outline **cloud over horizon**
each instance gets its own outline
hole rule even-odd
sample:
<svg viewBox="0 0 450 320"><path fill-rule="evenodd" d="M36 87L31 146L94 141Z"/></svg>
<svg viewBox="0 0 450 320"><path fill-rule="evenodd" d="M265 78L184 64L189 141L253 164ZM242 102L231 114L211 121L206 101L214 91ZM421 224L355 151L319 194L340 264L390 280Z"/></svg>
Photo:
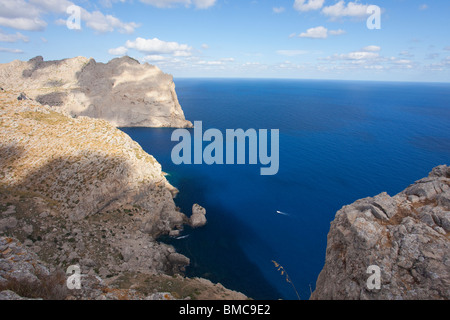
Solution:
<svg viewBox="0 0 450 320"><path fill-rule="evenodd" d="M198 9L206 9L213 6L216 2L216 0L139 0L140 2L154 6L160 8L172 8L180 5L182 6L189 7L193 5Z"/></svg>
<svg viewBox="0 0 450 320"><path fill-rule="evenodd" d="M335 30L328 30L326 27L320 26L312 28L309 29L305 32L301 33L298 37L302 38L319 39L324 39L328 38L329 35L333 35L335 36L345 34L345 31L341 29Z"/></svg>

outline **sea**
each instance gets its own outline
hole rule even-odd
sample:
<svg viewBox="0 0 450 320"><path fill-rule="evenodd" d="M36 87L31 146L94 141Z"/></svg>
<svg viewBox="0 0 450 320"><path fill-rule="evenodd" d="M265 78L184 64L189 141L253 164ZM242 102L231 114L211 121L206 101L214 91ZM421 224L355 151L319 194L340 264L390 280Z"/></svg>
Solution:
<svg viewBox="0 0 450 320"><path fill-rule="evenodd" d="M324 265L330 223L339 209L361 198L374 196L382 192L394 195L428 174L434 166L445 164L450 165L450 83L428 83L261 79L175 79L177 95L186 117L190 121L202 121L203 131L214 127L225 134L225 129L279 129L279 172L275 175L260 175L261 164L174 164L171 157L172 148L179 142L171 140L173 128L120 128L159 161L170 183L180 190L174 202L188 217L195 202L206 208L207 225L196 229L185 227L180 237L163 236L160 240L172 245L181 253L190 258L191 264L186 270L186 276L203 277L233 290L239 291L254 299L308 299L315 288L317 278Z"/></svg>

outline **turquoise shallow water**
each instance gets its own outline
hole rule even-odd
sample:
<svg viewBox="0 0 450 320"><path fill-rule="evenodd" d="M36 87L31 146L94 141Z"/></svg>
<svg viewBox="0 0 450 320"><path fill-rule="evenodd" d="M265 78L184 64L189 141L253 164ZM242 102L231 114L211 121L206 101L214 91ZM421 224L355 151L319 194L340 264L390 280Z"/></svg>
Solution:
<svg viewBox="0 0 450 320"><path fill-rule="evenodd" d="M192 260L187 275L205 277L257 299L297 299L295 292L275 268L271 261L275 260L285 268L302 299L308 298L324 262L327 233L336 211L360 198L372 196L384 191L394 195L416 180L426 176L435 165L450 163L450 84L444 84L288 80L188 79L175 79L178 97L188 120L202 120L204 130L215 127L225 133L225 129L280 129L280 166L278 174L273 176L260 176L259 171L261 165L173 165L170 154L175 142L171 142L172 128L121 128L161 163L164 171L169 173L168 180L181 191L175 201L182 211L189 214L193 203L199 203L207 209L208 225L194 231L186 227L183 239L164 238Z"/></svg>

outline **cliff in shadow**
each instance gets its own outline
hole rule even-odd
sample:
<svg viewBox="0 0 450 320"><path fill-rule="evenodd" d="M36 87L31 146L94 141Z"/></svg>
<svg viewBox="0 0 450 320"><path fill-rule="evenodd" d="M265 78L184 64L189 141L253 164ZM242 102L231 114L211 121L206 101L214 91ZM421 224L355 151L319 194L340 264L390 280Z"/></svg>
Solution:
<svg viewBox="0 0 450 320"><path fill-rule="evenodd" d="M429 176L416 182L395 196L391 197L385 193L356 201L338 211L328 234L325 265L318 278L316 288L310 299L362 299L366 300L393 299L443 299L448 300L450 296L450 167L443 165L433 169Z"/></svg>
<svg viewBox="0 0 450 320"><path fill-rule="evenodd" d="M164 234L176 235L190 221L174 204L173 197L178 191L168 183L158 162L127 135L113 126L108 121L80 116L75 118L26 98L18 92L1 89L0 94L0 291L6 291L1 296L15 298L23 292L29 297L56 297L84 299L149 298L179 298L244 299L243 295L203 279L190 279L182 276L183 270L190 262L188 258L176 252L172 246L158 242L157 238ZM81 290L63 290L65 285L57 274L65 271L70 265L79 265L84 278ZM43 296L22 288L38 288L37 283L50 281L62 286L61 290L49 290L51 295ZM43 267L38 270L30 267L30 261ZM160 294L162 289L170 295Z"/></svg>
<svg viewBox="0 0 450 320"><path fill-rule="evenodd" d="M142 126L147 127L192 127L192 123L186 120L182 109L178 101L172 76L164 73L154 65L142 64L129 57L116 58L106 63L98 63L92 58L79 57L54 61L44 61L42 57L38 56L26 62L17 60L6 64L0 64L0 87L7 89L24 91L30 97L44 105L48 105L67 112L74 116L86 116L107 120L115 126L122 127Z"/></svg>

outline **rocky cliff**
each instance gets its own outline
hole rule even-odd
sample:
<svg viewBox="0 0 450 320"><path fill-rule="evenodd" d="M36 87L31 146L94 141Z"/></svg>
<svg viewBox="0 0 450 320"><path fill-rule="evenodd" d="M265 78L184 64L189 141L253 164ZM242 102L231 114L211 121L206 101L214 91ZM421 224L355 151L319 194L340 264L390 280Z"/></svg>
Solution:
<svg viewBox="0 0 450 320"><path fill-rule="evenodd" d="M86 116L108 120L112 125L120 127L133 126L156 127L192 127L191 122L185 120L184 114L178 101L172 76L164 73L154 65L142 64L129 57L116 58L106 63L98 63L93 59L82 57L53 61L44 61L42 57L38 56L26 62L17 60L6 64L0 64L0 88L24 91L30 97L42 104L57 107L75 116Z"/></svg>
<svg viewBox="0 0 450 320"><path fill-rule="evenodd" d="M163 290L178 298L246 298L242 295L201 279L190 279L178 276L189 263L188 258L176 252L173 247L157 241L157 237L163 234L176 235L189 220L174 204L173 198L177 190L168 183L157 161L128 136L107 121L85 117L75 117L60 112L59 108L44 106L15 91L0 89L0 291L4 291L3 298L14 297L17 290L30 294L25 288L37 288L36 283L61 286L61 277L56 276L60 271L65 279L65 269L71 265L79 265L85 280L82 291L63 291L65 283L60 290L49 290L44 297L68 297L84 299L118 298L113 292L127 298L146 298Z"/></svg>
<svg viewBox="0 0 450 320"><path fill-rule="evenodd" d="M344 207L338 211L328 233L325 265L318 278L316 288L310 299L450 299L450 167L443 165L433 169L429 176L416 182L397 195L391 197L385 193L372 197L359 200L352 204ZM369 266L379 267L379 289L376 285L376 271Z"/></svg>

